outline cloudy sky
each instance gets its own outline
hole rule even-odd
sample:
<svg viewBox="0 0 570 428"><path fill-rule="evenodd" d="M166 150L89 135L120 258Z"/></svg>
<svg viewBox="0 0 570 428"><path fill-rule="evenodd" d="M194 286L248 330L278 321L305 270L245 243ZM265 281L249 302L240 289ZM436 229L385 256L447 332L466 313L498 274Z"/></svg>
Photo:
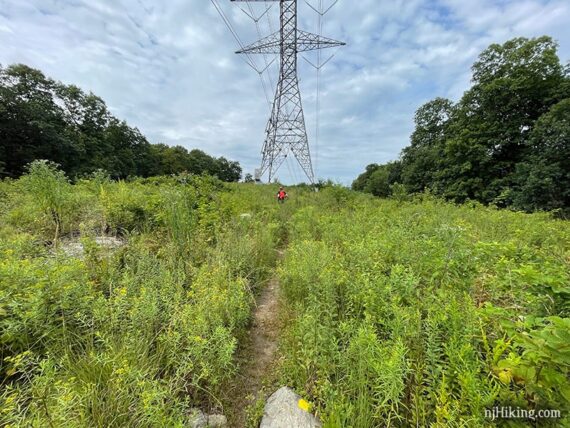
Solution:
<svg viewBox="0 0 570 428"><path fill-rule="evenodd" d="M234 52L239 46L209 0L0 0L0 64L24 63L42 70L49 76L66 83L73 83L102 97L116 116L139 128L150 141L201 149L213 155L238 160L248 173L260 164L260 151L269 110L259 75ZM321 83L320 137L317 145L315 127L316 71L300 58L300 78L309 136L318 177L349 183L370 163L394 160L408 142L413 126L413 114L419 105L439 95L456 101L470 85L470 67L479 52L493 42L503 42L515 36L551 35L560 43L560 58L566 63L570 58L570 0L340 0L325 17L323 35L348 42L323 69ZM250 12L245 3L217 0L246 45L258 38L255 23L238 6ZM300 27L315 33L317 26L316 14L300 0ZM277 8L276 4L259 22L262 34L277 28ZM284 182L301 178L301 173L292 163L284 166L278 175ZM278 71L275 63L264 73L266 85L275 84ZM265 3L252 3L254 15L259 16L266 8ZM259 69L272 58L256 57ZM323 0L325 7L335 0Z"/></svg>

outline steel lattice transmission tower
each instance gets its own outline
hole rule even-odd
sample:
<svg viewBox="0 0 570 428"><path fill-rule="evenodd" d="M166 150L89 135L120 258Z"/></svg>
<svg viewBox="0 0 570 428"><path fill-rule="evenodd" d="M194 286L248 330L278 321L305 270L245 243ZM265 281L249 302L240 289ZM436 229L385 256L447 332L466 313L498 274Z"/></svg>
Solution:
<svg viewBox="0 0 570 428"><path fill-rule="evenodd" d="M308 51L345 45L345 43L300 30L297 26L297 13L298 9L297 0L231 0L238 2L257 2L280 1L280 31L270 35L236 52L240 54L280 54L280 72L272 108L271 116L266 127L266 135L262 151L262 166L256 173L256 179L260 179L267 171L269 175L269 183L291 151L310 181L314 184L314 176L297 74L297 65L298 53Z"/></svg>

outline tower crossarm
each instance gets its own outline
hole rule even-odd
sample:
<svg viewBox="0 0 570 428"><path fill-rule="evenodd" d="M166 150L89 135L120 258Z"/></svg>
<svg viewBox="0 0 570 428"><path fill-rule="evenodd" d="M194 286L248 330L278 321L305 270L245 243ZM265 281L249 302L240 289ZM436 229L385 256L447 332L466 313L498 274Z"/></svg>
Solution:
<svg viewBox="0 0 570 428"><path fill-rule="evenodd" d="M342 42L315 34L303 31L304 30L298 30L297 39L297 48L298 52L308 51L342 46L346 45L346 43Z"/></svg>
<svg viewBox="0 0 570 428"><path fill-rule="evenodd" d="M297 30L297 52L302 52L341 46L345 46L345 43L301 30ZM280 32L278 31L251 44L236 52L238 54L280 54L281 44Z"/></svg>
<svg viewBox="0 0 570 428"><path fill-rule="evenodd" d="M274 33L257 41L252 44L247 46L240 50L236 51L237 54L280 54L280 42L281 38L280 31Z"/></svg>

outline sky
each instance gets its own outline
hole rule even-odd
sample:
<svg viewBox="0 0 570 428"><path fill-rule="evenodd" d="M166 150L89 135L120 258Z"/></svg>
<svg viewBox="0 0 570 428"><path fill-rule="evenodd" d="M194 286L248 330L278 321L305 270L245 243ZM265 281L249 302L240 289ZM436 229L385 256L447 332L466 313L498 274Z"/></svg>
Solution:
<svg viewBox="0 0 570 428"><path fill-rule="evenodd" d="M0 0L0 65L23 63L41 70L48 76L68 84L74 84L103 98L114 115L142 131L151 142L201 149L210 154L239 161L245 173L254 171L261 162L261 148L270 111L267 98L272 99L278 72L278 62L271 56L255 58L258 70L272 64L262 75L266 88L265 93L259 74L234 52L240 47L209 0ZM323 60L333 57L321 70L319 125L318 139L316 127L317 73L307 61L316 62L315 52L299 58L299 76L313 161L317 177L349 185L370 163L383 163L397 159L402 148L408 145L416 109L438 95L457 102L470 85L471 67L480 52L492 43L501 43L513 37L549 35L559 42L559 56L565 64L570 58L570 0L340 0L323 18L323 35L347 43L346 47L323 51ZM278 3L259 20L259 34L247 4L217 0L243 43L248 44L278 28ZM299 29L317 33L317 15L303 0L299 0ZM290 159L277 174L281 182L303 181L303 173ZM268 2L250 3L255 19L267 9ZM321 0L326 9L335 0ZM306 0L317 8L319 0Z"/></svg>

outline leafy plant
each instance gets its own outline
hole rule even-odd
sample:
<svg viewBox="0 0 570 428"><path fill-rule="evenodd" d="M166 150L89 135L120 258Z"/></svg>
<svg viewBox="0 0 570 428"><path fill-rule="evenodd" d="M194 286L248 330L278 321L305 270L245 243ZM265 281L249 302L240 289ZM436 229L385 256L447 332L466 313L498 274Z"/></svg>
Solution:
<svg viewBox="0 0 570 428"><path fill-rule="evenodd" d="M53 240L56 245L63 226L63 221L64 211L69 207L71 187L63 171L61 171L55 163L43 160L33 162L28 166L27 173L23 180L23 184L25 188L30 194L41 211L51 219L55 230Z"/></svg>

